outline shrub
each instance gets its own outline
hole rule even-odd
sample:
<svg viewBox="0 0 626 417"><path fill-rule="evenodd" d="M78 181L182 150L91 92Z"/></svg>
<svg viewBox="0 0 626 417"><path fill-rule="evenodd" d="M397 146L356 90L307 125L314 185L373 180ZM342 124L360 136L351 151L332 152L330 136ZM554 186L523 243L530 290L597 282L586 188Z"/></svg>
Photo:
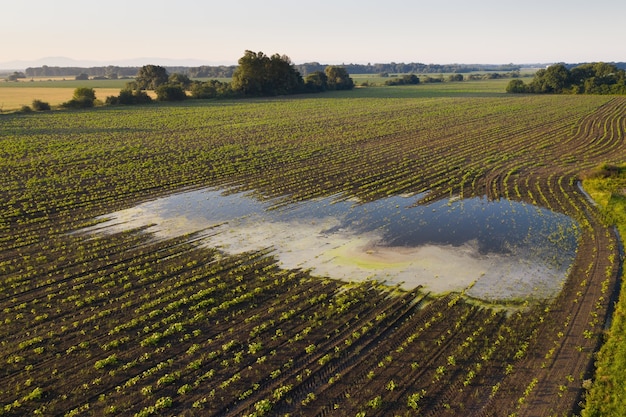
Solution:
<svg viewBox="0 0 626 417"><path fill-rule="evenodd" d="M152 98L144 91L140 90L133 91L133 95L135 104L143 104L152 102Z"/></svg>
<svg viewBox="0 0 626 417"><path fill-rule="evenodd" d="M409 75L404 75L400 78L385 81L385 85L389 86L406 85L412 85L419 84L420 82L420 78L419 78L414 74L407 74Z"/></svg>
<svg viewBox="0 0 626 417"><path fill-rule="evenodd" d="M523 93L527 92L527 88L523 81L519 79L512 79L508 84L506 88L506 92L509 93Z"/></svg>
<svg viewBox="0 0 626 417"><path fill-rule="evenodd" d="M80 87L75 89L73 97L70 101L61 104L62 107L69 108L86 108L93 107L95 99L96 99L95 92L92 88Z"/></svg>
<svg viewBox="0 0 626 417"><path fill-rule="evenodd" d="M94 88L81 87L74 89L73 99L78 100L88 99L92 101L95 101L96 97Z"/></svg>
<svg viewBox="0 0 626 417"><path fill-rule="evenodd" d="M105 104L110 105L126 105L143 104L151 102L152 99L145 91L139 90L132 91L134 90L127 88L121 90L118 96L110 96L106 98Z"/></svg>
<svg viewBox="0 0 626 417"><path fill-rule="evenodd" d="M42 101L37 99L34 99L32 103L32 108L36 111L47 111L51 110L50 104L47 102Z"/></svg>
<svg viewBox="0 0 626 417"><path fill-rule="evenodd" d="M62 107L67 108L89 108L94 106L94 104L93 100L89 100L88 98L83 98L79 99L72 99L68 101L61 104Z"/></svg>
<svg viewBox="0 0 626 417"><path fill-rule="evenodd" d="M179 101L186 100L187 96L183 88L179 85L174 85L169 83L167 84L163 84L156 88L157 100L160 101Z"/></svg>
<svg viewBox="0 0 626 417"><path fill-rule="evenodd" d="M121 104L119 98L119 96L107 96L105 100L105 105L116 105Z"/></svg>

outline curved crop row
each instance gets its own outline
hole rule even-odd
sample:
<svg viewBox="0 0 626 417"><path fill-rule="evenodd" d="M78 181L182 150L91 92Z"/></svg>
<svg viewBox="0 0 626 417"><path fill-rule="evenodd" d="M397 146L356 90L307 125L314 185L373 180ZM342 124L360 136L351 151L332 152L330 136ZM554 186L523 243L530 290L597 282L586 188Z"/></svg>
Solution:
<svg viewBox="0 0 626 417"><path fill-rule="evenodd" d="M475 416L561 414L575 410L583 392L617 280L619 257L615 238L576 186L579 173L601 162L624 160L625 99L595 96L392 98L351 98L347 92L332 98L298 98L192 104L6 116L0 134L0 337L0 415L133 415L190 410L206 415L394 415L462 413ZM367 201L401 193L421 193L425 201L459 195L517 199L575 217L581 229L577 257L560 294L554 300L514 305L508 313L496 306L480 305L461 294L437 295L388 287L374 282L346 283L312 275L307 271L281 269L268 250L229 256L204 245L201 233L159 240L145 230L99 234L99 216L175 191L204 187L226 187L233 191L249 191L279 207L315 197L333 195Z"/></svg>

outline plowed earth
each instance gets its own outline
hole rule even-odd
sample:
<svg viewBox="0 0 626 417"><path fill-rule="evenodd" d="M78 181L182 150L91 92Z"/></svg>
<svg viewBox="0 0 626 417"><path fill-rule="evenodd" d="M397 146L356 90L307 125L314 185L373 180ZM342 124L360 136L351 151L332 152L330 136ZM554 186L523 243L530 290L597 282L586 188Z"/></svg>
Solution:
<svg viewBox="0 0 626 417"><path fill-rule="evenodd" d="M577 187L580 173L602 162L625 160L626 99L609 97L475 97L427 99L387 99L338 95L331 99L309 98L154 107L7 117L1 119L0 272L0 415L223 415L389 416L393 415L546 416L577 412L617 286L619 255L614 232L601 223L594 207ZM434 294L390 288L374 282L347 283L310 275L307 271L280 269L269 250L228 257L204 246L197 234L159 241L141 230L106 235L73 233L102 215L176 190L223 185L287 204L317 196L339 194L367 201L398 193L430 191L428 200L457 194L524 201L570 215L578 221L582 230L576 261L560 294L552 300L493 307L458 294Z"/></svg>

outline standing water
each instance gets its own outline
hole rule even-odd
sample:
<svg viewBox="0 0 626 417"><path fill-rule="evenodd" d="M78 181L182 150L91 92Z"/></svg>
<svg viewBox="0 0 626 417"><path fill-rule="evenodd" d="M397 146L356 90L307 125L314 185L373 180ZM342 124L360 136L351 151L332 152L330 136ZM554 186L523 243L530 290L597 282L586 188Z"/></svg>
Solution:
<svg viewBox="0 0 626 417"><path fill-rule="evenodd" d="M213 188L176 194L104 216L107 221L98 225L98 229L115 231L154 224L148 229L159 237L171 237L202 230L206 245L217 248L227 255L270 248L282 267L309 269L312 274L351 281L373 279L410 288L422 286L425 290L440 293L465 290L468 296L495 302L511 300L551 298L558 293L575 258L579 233L578 224L570 217L528 204L506 200L491 201L481 198L446 200L423 205L415 205L420 196L395 196L367 203L329 198L312 200L274 209L244 193L227 194Z"/></svg>

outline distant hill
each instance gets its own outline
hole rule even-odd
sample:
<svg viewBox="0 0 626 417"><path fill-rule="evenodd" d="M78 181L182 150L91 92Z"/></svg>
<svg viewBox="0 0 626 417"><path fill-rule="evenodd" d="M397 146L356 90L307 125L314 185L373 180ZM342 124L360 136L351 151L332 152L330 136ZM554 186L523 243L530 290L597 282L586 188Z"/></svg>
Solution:
<svg viewBox="0 0 626 417"><path fill-rule="evenodd" d="M65 57L46 57L35 60L17 60L0 62L0 70L24 70L30 67L41 67L45 66L52 67L62 67L83 68L112 66L125 67L139 67L150 64L165 66L178 66L191 67L205 65L221 65L217 62L211 62L207 60L187 59L175 59L152 57L148 57L120 60L116 60L108 62L85 60L77 60Z"/></svg>

